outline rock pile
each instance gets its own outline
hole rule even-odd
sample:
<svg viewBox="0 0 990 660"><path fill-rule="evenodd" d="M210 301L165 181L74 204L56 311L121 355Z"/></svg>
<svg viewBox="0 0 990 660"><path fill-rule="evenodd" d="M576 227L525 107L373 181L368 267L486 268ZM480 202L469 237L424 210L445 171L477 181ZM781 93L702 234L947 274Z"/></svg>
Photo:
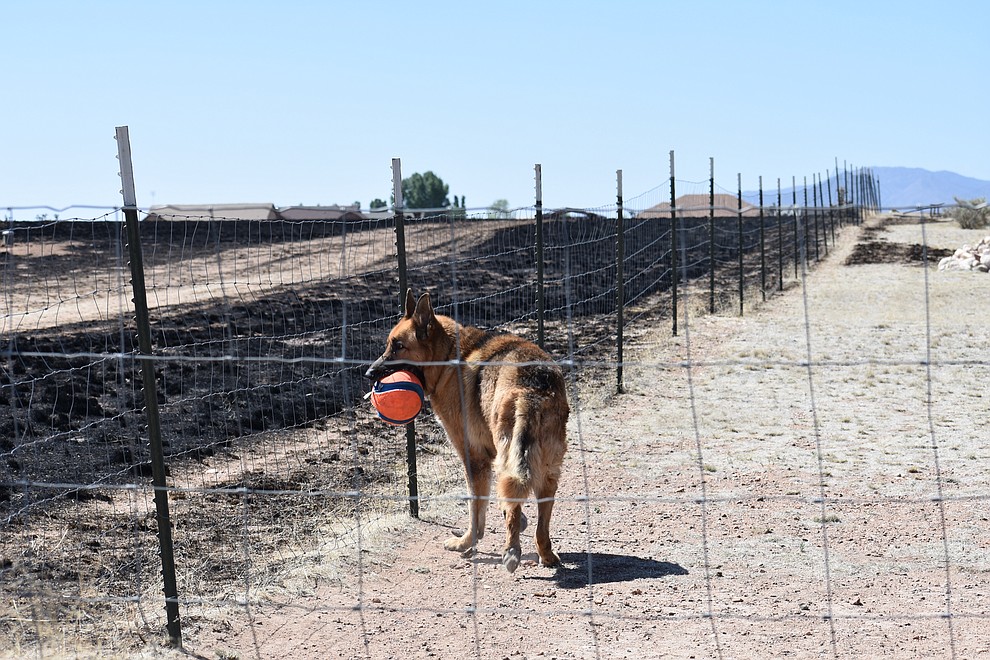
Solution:
<svg viewBox="0 0 990 660"><path fill-rule="evenodd" d="M974 246L964 245L951 256L940 259L937 270L975 270L983 272L990 272L990 236L986 236Z"/></svg>

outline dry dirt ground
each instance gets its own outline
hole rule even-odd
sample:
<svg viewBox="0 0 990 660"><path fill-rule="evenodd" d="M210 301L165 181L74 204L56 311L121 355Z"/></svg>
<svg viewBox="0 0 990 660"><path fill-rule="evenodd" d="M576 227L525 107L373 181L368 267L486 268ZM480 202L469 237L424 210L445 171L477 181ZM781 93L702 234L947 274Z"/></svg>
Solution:
<svg viewBox="0 0 990 660"><path fill-rule="evenodd" d="M945 223L896 223L874 230L846 227L831 254L804 283L739 316L687 315L676 338L663 328L626 368L627 393L604 401L573 401L569 453L552 529L564 567L553 570L536 565L531 526L524 535L524 564L511 576L500 567L501 519L492 507L488 532L473 560L442 550L442 541L467 520L463 500L426 492L420 520L402 519L368 532L360 551L342 558L333 579L315 583L309 594L278 603L253 604L225 621L199 621L186 626L185 655L209 658L541 658L990 657L990 449L986 440L988 397L985 385L990 328L986 316L990 278L981 273L939 272L911 257L913 244L949 250L980 237Z"/></svg>

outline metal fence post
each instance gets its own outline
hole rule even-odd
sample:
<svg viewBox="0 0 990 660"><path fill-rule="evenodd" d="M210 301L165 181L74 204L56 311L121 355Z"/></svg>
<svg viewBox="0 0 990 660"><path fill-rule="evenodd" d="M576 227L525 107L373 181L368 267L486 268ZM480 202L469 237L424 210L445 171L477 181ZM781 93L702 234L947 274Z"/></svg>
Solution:
<svg viewBox="0 0 990 660"><path fill-rule="evenodd" d="M777 179L777 210L778 254L778 267L779 277L778 290L782 292L784 287L783 282L784 275L783 274L783 233L782 210L782 202L781 181L779 177Z"/></svg>
<svg viewBox="0 0 990 660"><path fill-rule="evenodd" d="M828 177L828 205L829 209L828 213L829 221L832 225L832 245L835 246L835 224L842 226L842 211L836 212L835 205L839 202L838 198L839 188L839 173L835 171L835 189L836 197L832 197L832 176Z"/></svg>
<svg viewBox="0 0 990 660"><path fill-rule="evenodd" d="M791 208L794 209L794 279L798 279L798 269L801 259L799 255L801 254L800 241L798 237L797 204L797 177L791 175Z"/></svg>
<svg viewBox="0 0 990 660"><path fill-rule="evenodd" d="M856 168L856 174L854 187L856 190L857 209L860 225L865 219L865 206L866 202L865 193L863 186L863 168Z"/></svg>
<svg viewBox="0 0 990 660"><path fill-rule="evenodd" d="M168 494L154 364L152 360L152 342L139 227L128 126L118 126L116 134L126 229L134 298L134 305L146 416L150 447L156 518L160 550L167 622L167 631L170 643L177 647L182 645L172 531L169 513Z"/></svg>
<svg viewBox="0 0 990 660"><path fill-rule="evenodd" d="M867 203L864 186L863 187L864 181L863 168L856 168L858 169L856 181L858 206L860 217L860 224L865 220L866 203Z"/></svg>
<svg viewBox="0 0 990 660"><path fill-rule="evenodd" d="M678 329L678 272L676 229L677 221L675 182L675 166L674 153L672 149L669 153L670 171L670 211L671 219L670 260L672 295L671 301L672 317L672 334L677 337Z"/></svg>
<svg viewBox="0 0 990 660"><path fill-rule="evenodd" d="M715 248L714 191L714 158L710 156L709 198L709 314L715 314Z"/></svg>
<svg viewBox="0 0 990 660"><path fill-rule="evenodd" d="M835 166L834 172L836 181L835 190L836 195L835 197L835 201L837 208L837 214L838 224L840 228L844 226L843 220L843 216L841 187L841 183L839 178L838 161L836 156L834 160Z"/></svg>
<svg viewBox="0 0 990 660"><path fill-rule="evenodd" d="M762 174L759 178L759 211L760 227L759 232L761 268L761 285L762 299L765 303L767 297L766 290L767 290L766 283L766 261L765 228L764 197Z"/></svg>
<svg viewBox="0 0 990 660"><path fill-rule="evenodd" d="M818 193L818 189L816 183L816 174L812 174L812 190L814 215L813 217L814 225L815 241L816 261L820 260L819 241L819 228L820 224L819 217L819 205L820 197ZM827 242L824 237L824 232L822 232L822 240L824 244L824 254L828 254Z"/></svg>
<svg viewBox="0 0 990 660"><path fill-rule="evenodd" d="M832 185L830 181L829 186L829 208L827 217L825 211L825 192L822 186L822 176L819 171L818 178L818 198L822 204L822 235L825 239L825 254L828 255L828 231L831 224L832 216ZM835 228L832 226L832 248L835 248ZM825 176L828 177L828 170L825 170Z"/></svg>
<svg viewBox="0 0 990 660"><path fill-rule="evenodd" d="M852 211L855 218L856 224L860 224L862 219L860 214L859 205L859 200L857 192L857 184L855 167L850 163L850 198L852 202Z"/></svg>
<svg viewBox="0 0 990 660"><path fill-rule="evenodd" d="M404 225L401 164L401 159L393 157L392 162L393 192L395 207L395 230L399 287L399 303L401 311L405 303L408 284ZM415 518L419 518L418 481L415 421L406 424L406 442L407 476L410 515Z"/></svg>
<svg viewBox="0 0 990 660"><path fill-rule="evenodd" d="M616 334L617 352L616 385L616 392L620 394L624 392L623 381L623 353L624 325L624 260L625 256L624 233L624 220L622 174L622 169L616 171L617 193L616 258L616 318L617 330Z"/></svg>
<svg viewBox="0 0 990 660"><path fill-rule="evenodd" d="M846 217L846 208L851 202L851 190L849 182L849 175L847 161L843 160L843 192L844 190L843 213ZM853 220L850 214L849 221L852 224Z"/></svg>
<svg viewBox="0 0 990 660"><path fill-rule="evenodd" d="M537 344L543 349L545 342L545 319L544 256L544 238L541 164L535 164L535 168L536 238L536 253L537 285L536 297L537 301Z"/></svg>
<svg viewBox="0 0 990 660"><path fill-rule="evenodd" d="M744 313L744 265L743 242L743 221L742 200L741 173L737 173L737 219L738 241L738 264L739 282L738 286L739 304L739 313L741 317Z"/></svg>
<svg viewBox="0 0 990 660"><path fill-rule="evenodd" d="M807 220L808 196L807 177L804 175L803 184L803 205L802 216L804 223L804 251L805 267L807 267L810 256L809 252L810 242L809 234L810 228L810 224Z"/></svg>

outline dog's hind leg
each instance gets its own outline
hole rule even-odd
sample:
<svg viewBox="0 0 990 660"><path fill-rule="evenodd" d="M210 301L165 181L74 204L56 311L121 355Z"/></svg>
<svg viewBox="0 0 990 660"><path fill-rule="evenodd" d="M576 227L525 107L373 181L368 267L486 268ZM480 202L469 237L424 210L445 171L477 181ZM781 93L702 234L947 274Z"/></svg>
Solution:
<svg viewBox="0 0 990 660"><path fill-rule="evenodd" d="M554 501L559 478L555 475L545 477L535 490L538 503L538 521L535 536L535 540L541 564L548 567L554 567L560 564L559 556L553 550L549 532L551 516L555 500Z"/></svg>
<svg viewBox="0 0 990 660"><path fill-rule="evenodd" d="M506 532L505 545L503 549L502 565L510 573L515 571L521 560L520 532L524 526L524 517L522 513L522 504L531 492L531 472L526 454L527 448L531 443L527 413L527 407L524 401L518 406L507 405L500 419L498 449L495 461L495 469L497 477L496 489L505 520Z"/></svg>
<svg viewBox="0 0 990 660"><path fill-rule="evenodd" d="M510 573L514 572L520 563L521 555L520 533L523 527L522 501L529 495L529 484L522 484L513 476L503 474L498 476L497 492L504 515L506 528L506 536L502 559L502 565Z"/></svg>
<svg viewBox="0 0 990 660"><path fill-rule="evenodd" d="M473 554L477 543L484 535L487 511L491 489L491 477L492 473L491 460L487 458L473 458L466 470L467 483L471 492L471 498L469 502L470 522L468 530L461 536L454 536L447 539L444 543L444 549L460 552L466 555Z"/></svg>

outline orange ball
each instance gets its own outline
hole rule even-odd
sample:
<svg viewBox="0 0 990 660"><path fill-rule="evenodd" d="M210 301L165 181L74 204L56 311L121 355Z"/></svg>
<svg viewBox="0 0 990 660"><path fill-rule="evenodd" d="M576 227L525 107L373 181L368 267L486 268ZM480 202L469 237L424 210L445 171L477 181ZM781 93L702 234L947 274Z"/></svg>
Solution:
<svg viewBox="0 0 990 660"><path fill-rule="evenodd" d="M401 426L412 422L421 411L423 406L425 393L421 382L413 372L401 370L385 376L373 385L371 396L371 401L378 414L379 418L389 424Z"/></svg>

